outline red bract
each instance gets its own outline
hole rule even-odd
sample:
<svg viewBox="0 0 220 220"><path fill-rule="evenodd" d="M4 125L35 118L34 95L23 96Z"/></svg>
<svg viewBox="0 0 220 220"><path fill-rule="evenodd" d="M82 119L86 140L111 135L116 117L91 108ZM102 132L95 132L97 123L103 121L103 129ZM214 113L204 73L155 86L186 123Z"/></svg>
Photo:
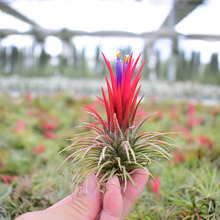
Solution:
<svg viewBox="0 0 220 220"><path fill-rule="evenodd" d="M195 114L195 105L193 103L189 102L188 107L188 116L191 118L193 118Z"/></svg>
<svg viewBox="0 0 220 220"><path fill-rule="evenodd" d="M182 129L183 134L189 144L190 143L193 141L193 138L191 134L190 129L187 125L186 127Z"/></svg>
<svg viewBox="0 0 220 220"><path fill-rule="evenodd" d="M185 158L183 154L181 154L183 153L177 150L173 152L173 157L176 163L176 164L180 164L185 162Z"/></svg>
<svg viewBox="0 0 220 220"><path fill-rule="evenodd" d="M107 88L108 92L108 98L103 88L101 88L102 92L103 98L98 97L99 101L105 106L107 117L107 121L103 120L99 114L91 107L87 106L88 112L91 115L101 124L105 132L109 133L114 131L116 126L119 126L123 132L129 127L133 125L137 110L138 107L143 97L137 102L138 95L140 90L141 86L138 87L139 79L140 81L141 76L140 74L145 62L143 64L137 74L134 77L134 72L138 62L140 54L135 63L131 55L130 61L124 60L123 64L122 73L116 76L113 71L111 67L110 63L106 58L104 54L103 55L104 59L110 73L110 77L111 81L109 82L108 78L106 77ZM120 68L120 65L116 65L116 73L119 72L117 68Z"/></svg>
<svg viewBox="0 0 220 220"><path fill-rule="evenodd" d="M197 126L203 124L204 122L204 118L203 117L200 117L196 118L196 124Z"/></svg>
<svg viewBox="0 0 220 220"><path fill-rule="evenodd" d="M157 116L158 114L158 118L161 119L163 118L163 111L161 110L159 110Z"/></svg>
<svg viewBox="0 0 220 220"><path fill-rule="evenodd" d="M218 110L217 109L213 107L214 108L210 108L212 109L210 110L212 115L215 116L217 116L218 112Z"/></svg>
<svg viewBox="0 0 220 220"><path fill-rule="evenodd" d="M23 134L25 130L26 126L26 124L24 120L19 120L16 122L15 131L17 134Z"/></svg>
<svg viewBox="0 0 220 220"><path fill-rule="evenodd" d="M2 175L1 177L2 181L6 184L10 184L15 178L15 176L7 175Z"/></svg>
<svg viewBox="0 0 220 220"><path fill-rule="evenodd" d="M34 154L36 154L36 155L41 153L45 151L45 149L46 149L44 145L41 144L34 149Z"/></svg>
<svg viewBox="0 0 220 220"><path fill-rule="evenodd" d="M56 135L51 131L44 131L44 136L49 139L56 139Z"/></svg>
<svg viewBox="0 0 220 220"><path fill-rule="evenodd" d="M209 138L202 135L201 135L198 140L199 140L200 143L206 146L210 149L213 147L213 143L212 142Z"/></svg>
<svg viewBox="0 0 220 220"><path fill-rule="evenodd" d="M93 104L86 105L96 111L97 106L93 103ZM97 101L100 105L100 101L97 100Z"/></svg>
<svg viewBox="0 0 220 220"><path fill-rule="evenodd" d="M158 198L159 196L160 182L160 177L156 177L158 178L152 179L150 180L148 184L152 191L154 195L154 196Z"/></svg>
<svg viewBox="0 0 220 220"><path fill-rule="evenodd" d="M196 125L195 120L194 118L190 118L188 123L188 127L191 129L192 128Z"/></svg>
<svg viewBox="0 0 220 220"><path fill-rule="evenodd" d="M57 127L53 124L47 123L45 123L43 124L42 125L43 130L52 131Z"/></svg>
<svg viewBox="0 0 220 220"><path fill-rule="evenodd" d="M200 125L204 123L204 119L201 117L197 117L199 118L192 117L194 118L189 118L189 120L188 124L189 128L192 128L196 126Z"/></svg>

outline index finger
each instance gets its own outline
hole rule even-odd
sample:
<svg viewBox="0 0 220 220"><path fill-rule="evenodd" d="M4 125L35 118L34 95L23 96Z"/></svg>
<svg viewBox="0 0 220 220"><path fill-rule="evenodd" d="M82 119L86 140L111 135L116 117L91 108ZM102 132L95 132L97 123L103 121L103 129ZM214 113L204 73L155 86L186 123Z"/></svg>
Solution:
<svg viewBox="0 0 220 220"><path fill-rule="evenodd" d="M145 171L147 170L140 169L136 169L134 173L134 174L131 175L132 178L136 184L136 186L135 187L131 181L128 181L127 187L125 193L122 189L121 195L122 193L123 201L123 205L124 203L123 210L123 216L124 218L127 216L135 202L137 201L147 182L149 177L149 172Z"/></svg>

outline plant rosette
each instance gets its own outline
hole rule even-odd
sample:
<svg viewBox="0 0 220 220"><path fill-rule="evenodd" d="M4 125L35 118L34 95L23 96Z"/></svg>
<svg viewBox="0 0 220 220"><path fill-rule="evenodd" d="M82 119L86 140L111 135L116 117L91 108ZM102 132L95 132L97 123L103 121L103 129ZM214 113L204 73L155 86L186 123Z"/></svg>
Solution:
<svg viewBox="0 0 220 220"><path fill-rule="evenodd" d="M86 112L96 121L92 123L84 123L83 127L91 130L80 134L72 139L73 143L61 151L72 151L69 155L63 162L60 167L68 160L73 164L71 168L73 174L72 181L76 187L92 174L95 173L99 180L99 184L100 190L111 177L117 175L125 191L127 186L128 179L136 186L135 180L133 179L131 174L138 168L146 170L150 164L157 163L162 158L170 159L169 148L176 146L163 140L162 137L167 135L168 131L164 133L151 131L140 133L142 125L150 119L155 113L149 115L138 121L135 120L139 105L144 96L138 97L142 85L138 85L141 78L141 72L146 61L141 66L135 75L135 70L141 54L134 62L133 56L126 56L122 63L120 59L120 52L118 52L116 62L116 75L113 71L109 61L106 58L102 53L110 74L110 80L105 76L107 88L107 93L101 86L102 97L97 97L99 103L104 106L106 114L106 120L91 106L86 105Z"/></svg>

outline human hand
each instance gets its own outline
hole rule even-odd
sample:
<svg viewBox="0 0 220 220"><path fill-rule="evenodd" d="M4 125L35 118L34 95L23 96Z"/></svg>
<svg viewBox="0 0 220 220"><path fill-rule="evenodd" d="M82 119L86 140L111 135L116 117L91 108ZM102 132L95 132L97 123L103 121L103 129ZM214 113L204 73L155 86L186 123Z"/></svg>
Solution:
<svg viewBox="0 0 220 220"><path fill-rule="evenodd" d="M137 200L143 189L148 180L149 175L148 172L141 169L138 169L131 175L137 186L136 188L129 180L127 186L126 191L122 190L117 176L115 176L107 182L106 187L106 192L102 195L98 188L98 180L95 175L91 175L88 180L87 187L85 181L82 189L78 188L73 194L68 196L62 200L58 202L52 206L42 211L30 212L22 215L15 220L71 220L75 219L80 220L91 220L95 219L106 220L121 220L125 218L128 214L134 204Z"/></svg>

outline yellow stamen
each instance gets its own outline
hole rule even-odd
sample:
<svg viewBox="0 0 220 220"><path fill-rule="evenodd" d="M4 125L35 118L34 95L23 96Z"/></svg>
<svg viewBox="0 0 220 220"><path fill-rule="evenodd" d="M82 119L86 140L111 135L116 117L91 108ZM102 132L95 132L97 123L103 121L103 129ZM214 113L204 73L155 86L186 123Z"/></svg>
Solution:
<svg viewBox="0 0 220 220"><path fill-rule="evenodd" d="M117 57L117 58L121 58L120 57L121 52L119 51L118 50Z"/></svg>
<svg viewBox="0 0 220 220"><path fill-rule="evenodd" d="M130 59L129 55L126 55L125 60L126 63L129 62L129 57Z"/></svg>

